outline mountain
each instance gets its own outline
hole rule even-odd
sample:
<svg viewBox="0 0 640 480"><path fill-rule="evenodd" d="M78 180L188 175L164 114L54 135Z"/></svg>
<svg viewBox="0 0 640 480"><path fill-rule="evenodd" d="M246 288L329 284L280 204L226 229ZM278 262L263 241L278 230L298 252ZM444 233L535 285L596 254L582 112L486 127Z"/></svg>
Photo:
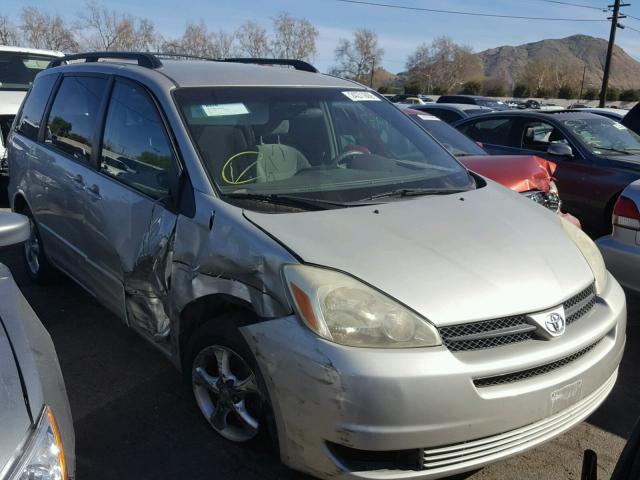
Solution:
<svg viewBox="0 0 640 480"><path fill-rule="evenodd" d="M595 87L599 88L602 78L608 42L606 40L585 35L575 35L560 39L549 39L517 46L503 46L483 51L476 54L481 61L485 76L503 79L512 87L527 63L536 61L551 62L560 65L565 65L579 73L581 79L583 67L587 67L585 78L585 88ZM613 54L613 61L609 84L613 87L622 88L640 88L640 63L632 58L621 47L615 47Z"/></svg>

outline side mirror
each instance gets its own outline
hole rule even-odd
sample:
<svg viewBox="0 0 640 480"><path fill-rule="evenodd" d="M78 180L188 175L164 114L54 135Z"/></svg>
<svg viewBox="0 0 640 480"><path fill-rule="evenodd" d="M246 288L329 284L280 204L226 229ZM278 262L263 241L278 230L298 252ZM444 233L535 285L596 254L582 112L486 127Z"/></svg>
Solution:
<svg viewBox="0 0 640 480"><path fill-rule="evenodd" d="M14 213L0 213L0 247L8 246L24 242L30 238L30 224L28 218L22 215Z"/></svg>
<svg viewBox="0 0 640 480"><path fill-rule="evenodd" d="M573 153L572 149L569 145L562 143L553 143L548 146L547 153L555 156L564 157L573 157Z"/></svg>

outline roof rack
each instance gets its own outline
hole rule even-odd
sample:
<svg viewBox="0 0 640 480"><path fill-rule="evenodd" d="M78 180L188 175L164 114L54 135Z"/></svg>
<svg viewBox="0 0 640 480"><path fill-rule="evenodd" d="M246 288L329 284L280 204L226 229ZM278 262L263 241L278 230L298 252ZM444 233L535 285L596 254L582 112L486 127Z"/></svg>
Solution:
<svg viewBox="0 0 640 480"><path fill-rule="evenodd" d="M283 59L261 58L224 58L219 61L238 63L254 64L261 65L278 65L291 66L298 70L313 73L318 73L318 70L312 65L305 61L294 59Z"/></svg>
<svg viewBox="0 0 640 480"><path fill-rule="evenodd" d="M158 52L154 53L140 52L122 52L106 51L104 52L92 52L68 55L52 60L49 65L49 68L56 67L73 60L83 60L87 63L92 62L97 62L102 59L135 60L139 66L154 69L159 68L163 65L159 57L169 57L193 59L222 62L240 63L262 65L277 65L290 66L297 70L315 73L319 71L312 65L305 61L293 59L251 58L214 58L176 53L164 53Z"/></svg>
<svg viewBox="0 0 640 480"><path fill-rule="evenodd" d="M106 51L104 52L92 52L68 55L52 60L49 64L48 68L56 67L73 60L85 60L86 63L93 62L97 62L102 59L136 60L138 65L144 67L152 69L158 68L162 66L162 62L154 55L150 53Z"/></svg>

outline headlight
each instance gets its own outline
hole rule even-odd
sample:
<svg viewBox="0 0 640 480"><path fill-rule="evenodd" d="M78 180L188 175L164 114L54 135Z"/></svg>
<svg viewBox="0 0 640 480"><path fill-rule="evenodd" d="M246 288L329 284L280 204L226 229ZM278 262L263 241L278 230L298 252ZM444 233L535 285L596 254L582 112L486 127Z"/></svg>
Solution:
<svg viewBox="0 0 640 480"><path fill-rule="evenodd" d="M383 294L347 275L328 269L299 265L289 265L284 267L284 275L293 303L298 314L308 327L323 338L343 345L363 347L393 348L438 346L442 343L436 328L418 315Z"/></svg>
<svg viewBox="0 0 640 480"><path fill-rule="evenodd" d="M561 222L567 235L571 238L581 252L592 270L595 280L596 293L600 294L605 290L607 283L608 275L602 254L594 242L580 229L565 219L561 218Z"/></svg>
<svg viewBox="0 0 640 480"><path fill-rule="evenodd" d="M561 205L561 201L558 192L557 187L553 181L551 181L549 191L545 192L540 190L531 190L522 193L527 197L537 203L549 209L554 212L560 211Z"/></svg>
<svg viewBox="0 0 640 480"><path fill-rule="evenodd" d="M67 474L64 453L57 424L52 411L49 407L45 407L35 430L28 441L26 448L9 480L67 480Z"/></svg>

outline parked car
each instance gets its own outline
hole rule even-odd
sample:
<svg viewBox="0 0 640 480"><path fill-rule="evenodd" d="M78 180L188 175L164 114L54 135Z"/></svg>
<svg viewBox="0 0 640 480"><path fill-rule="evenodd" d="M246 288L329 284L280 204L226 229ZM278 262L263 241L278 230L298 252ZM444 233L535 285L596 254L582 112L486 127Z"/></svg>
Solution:
<svg viewBox="0 0 640 480"><path fill-rule="evenodd" d="M196 401L210 427L228 440L242 442L270 432L286 465L321 478L372 478L392 472L393 478L434 478L468 471L541 444L588 417L613 389L625 342L626 320L624 292L606 269L596 246L581 230L521 196L468 171L434 139L376 92L346 80L320 74L305 61L244 59L217 61L167 60L151 54L105 52L70 56L39 75L9 138L11 208L32 218L38 249L27 248L29 274L38 282L54 267L66 272L113 312L171 358L192 384ZM247 63L283 64L294 68L266 67ZM104 160L118 158L125 168Z"/></svg>
<svg viewBox="0 0 640 480"><path fill-rule="evenodd" d="M0 263L0 386L0 480L49 479L66 480L73 477L75 470L74 437L71 415L64 384L54 347L49 335L17 287L8 268ZM0 217L0 247L21 243L31 238L28 218L13 213L1 212Z"/></svg>
<svg viewBox="0 0 640 480"><path fill-rule="evenodd" d="M410 117L437 140L464 165L470 170L493 180L519 193L523 194L537 203L559 214L580 228L580 223L575 217L561 212L561 203L553 177L556 167L554 163L536 156L518 155L490 155L474 141L450 125L436 117L414 109L407 108L402 111Z"/></svg>
<svg viewBox="0 0 640 480"><path fill-rule="evenodd" d="M443 95L438 98L437 103L450 104L470 104L489 108L493 110L509 110L509 106L503 102L492 98L474 95Z"/></svg>
<svg viewBox="0 0 640 480"><path fill-rule="evenodd" d="M0 181L8 175L5 144L7 135L16 114L37 73L46 68L50 61L63 55L61 52L0 45Z"/></svg>
<svg viewBox="0 0 640 480"><path fill-rule="evenodd" d="M457 128L473 139L482 143L485 149L493 154L527 154L540 156L558 164L555 174L564 209L579 219L586 231L595 238L611 232L611 216L616 199L627 185L640 177L640 137L617 122L605 117L585 112L565 112L512 111L488 114L480 118L464 120L456 124Z"/></svg>
<svg viewBox="0 0 640 480"><path fill-rule="evenodd" d="M395 103L406 105L421 105L426 103L420 98L416 96L412 96L414 97L408 97L403 99L396 102Z"/></svg>
<svg viewBox="0 0 640 480"><path fill-rule="evenodd" d="M433 115L450 124L455 123L463 119L468 118L495 111L486 107L481 107L469 104L451 104L430 103L422 105L413 105L406 107Z"/></svg>
<svg viewBox="0 0 640 480"><path fill-rule="evenodd" d="M424 95L404 94L396 94L394 95L385 95L391 102L400 104L407 103L424 103L433 102L433 99L429 97ZM415 99L416 97L421 102L407 102L408 99Z"/></svg>
<svg viewBox="0 0 640 480"><path fill-rule="evenodd" d="M640 291L640 180L629 185L618 198L615 204L612 217L613 231L610 235L600 238L596 242L604 257L607 267L616 277L623 286L633 290Z"/></svg>

